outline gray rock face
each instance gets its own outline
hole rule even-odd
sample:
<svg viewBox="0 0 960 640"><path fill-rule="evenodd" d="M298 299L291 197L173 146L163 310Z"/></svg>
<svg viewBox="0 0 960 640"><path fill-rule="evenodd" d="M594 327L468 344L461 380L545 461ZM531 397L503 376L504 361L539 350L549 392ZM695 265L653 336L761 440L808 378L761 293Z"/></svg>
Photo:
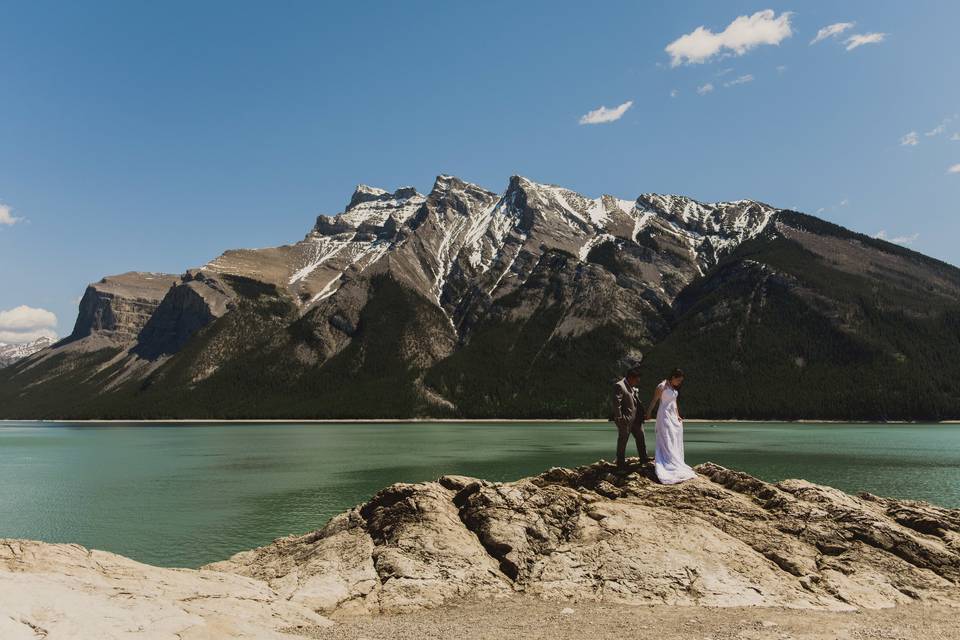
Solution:
<svg viewBox="0 0 960 640"><path fill-rule="evenodd" d="M168 291L177 282L177 276L166 274L129 272L119 275L106 277L88 286L80 302L78 317L73 331L66 341L72 342L95 334L107 338L121 345L133 342L147 323Z"/></svg>
<svg viewBox="0 0 960 640"><path fill-rule="evenodd" d="M137 355L150 360L177 352L194 333L225 313L233 294L227 287L215 278L201 272L193 271L186 274L179 283L170 288L138 336L137 343L132 351Z"/></svg>
<svg viewBox="0 0 960 640"><path fill-rule="evenodd" d="M772 606L825 609L878 608L919 601L960 604L960 513L923 503L844 494L838 490L794 479L773 484L709 463L698 467L698 478L681 485L663 486L651 480L643 469L625 476L614 474L612 465L603 462L576 469L553 469L536 477L503 484L447 475L435 482L392 485L362 505L333 519L322 529L306 535L285 538L206 568L263 580L289 601L322 613L401 612L457 600L495 598L519 592L549 599L708 606Z"/></svg>

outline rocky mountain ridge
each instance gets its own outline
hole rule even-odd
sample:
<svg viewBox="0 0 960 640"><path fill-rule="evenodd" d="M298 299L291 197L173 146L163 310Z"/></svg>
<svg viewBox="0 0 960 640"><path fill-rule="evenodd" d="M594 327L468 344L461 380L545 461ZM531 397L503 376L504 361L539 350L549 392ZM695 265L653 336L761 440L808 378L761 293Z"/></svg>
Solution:
<svg viewBox="0 0 960 640"><path fill-rule="evenodd" d="M320 217L302 241L277 248L231 250L182 276L132 273L109 277L87 288L73 334L0 378L0 393L11 415L154 417L598 417L605 414L606 385L629 363L643 362L651 385L677 363L697 372L707 385L690 414L717 417L939 418L960 416L953 370L931 371L932 352L960 353L960 270L903 248L851 232L813 217L748 200L705 204L680 196L643 194L631 201L604 195L595 199L515 175L501 194L444 174L425 196L409 186L392 191L360 185L341 214ZM40 407L39 393L71 382L84 385L90 398L67 408ZM869 382L863 400L832 390L834 380L854 374ZM771 387L760 393L742 388L753 370ZM835 402L816 403L816 416L805 412L811 396L833 393ZM918 398L907 381L920 377L934 393ZM372 391L382 400L374 406L362 399ZM556 372L552 384L537 373L544 369Z"/></svg>
<svg viewBox="0 0 960 640"><path fill-rule="evenodd" d="M19 360L20 360L40 351L54 344L55 340L45 336L41 336L35 340L25 343L11 344L0 342L0 368L8 366Z"/></svg>
<svg viewBox="0 0 960 640"><path fill-rule="evenodd" d="M0 541L0 599L10 631L42 630L51 637L69 637L72 629L104 635L135 622L157 637L283 637L358 615L400 613L522 596L565 604L585 603L725 607L781 607L811 611L858 611L910 604L960 606L960 512L913 501L850 494L797 479L771 483L710 463L697 467L698 477L682 485L664 486L651 479L651 469L636 466L626 475L604 461L574 469L555 468L535 477L500 484L461 476L444 476L433 482L392 485L314 532L285 538L197 570L161 569L83 547L14 540Z"/></svg>

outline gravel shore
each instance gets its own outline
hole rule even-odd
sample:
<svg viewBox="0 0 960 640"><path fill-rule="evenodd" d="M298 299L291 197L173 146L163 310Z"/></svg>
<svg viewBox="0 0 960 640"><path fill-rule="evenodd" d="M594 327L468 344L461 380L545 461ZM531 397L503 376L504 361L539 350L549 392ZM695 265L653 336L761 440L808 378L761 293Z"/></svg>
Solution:
<svg viewBox="0 0 960 640"><path fill-rule="evenodd" d="M843 640L954 640L960 637L960 609L942 605L906 605L888 609L838 612L758 607L732 607L717 608L656 605L652 606L619 605L583 602L568 604L518 596L504 600L445 607L408 614L367 616L337 619L337 626L299 631L302 636L324 640L498 640L508 638L539 640L579 639L600 640L648 639L653 640Z"/></svg>

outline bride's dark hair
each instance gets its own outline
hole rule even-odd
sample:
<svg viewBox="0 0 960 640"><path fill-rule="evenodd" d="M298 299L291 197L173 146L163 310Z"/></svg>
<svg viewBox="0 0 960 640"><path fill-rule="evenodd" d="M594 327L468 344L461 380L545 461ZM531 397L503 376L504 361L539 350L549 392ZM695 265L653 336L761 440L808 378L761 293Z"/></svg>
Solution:
<svg viewBox="0 0 960 640"><path fill-rule="evenodd" d="M683 378L684 374L683 370L679 368L674 368L670 373L667 378L667 380L671 380L675 378Z"/></svg>

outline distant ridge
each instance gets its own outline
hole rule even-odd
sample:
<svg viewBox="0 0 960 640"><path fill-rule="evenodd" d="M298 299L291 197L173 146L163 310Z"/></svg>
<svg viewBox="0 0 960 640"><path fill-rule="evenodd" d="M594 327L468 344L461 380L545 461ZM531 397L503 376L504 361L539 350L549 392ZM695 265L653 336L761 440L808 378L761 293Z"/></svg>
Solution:
<svg viewBox="0 0 960 640"><path fill-rule="evenodd" d="M515 175L500 193L442 174L425 196L409 186L391 191L360 184L340 214L320 217L303 240L277 248L231 250L183 275L130 273L107 277L87 288L72 335L0 372L0 417L17 418L592 418L605 417L609 383L630 363L642 363L645 387L651 387L674 365L690 371L681 401L689 417L776 419L943 419L960 417L960 269L808 215L749 200L705 204L679 195L643 194L630 201L611 196L591 197Z"/></svg>

